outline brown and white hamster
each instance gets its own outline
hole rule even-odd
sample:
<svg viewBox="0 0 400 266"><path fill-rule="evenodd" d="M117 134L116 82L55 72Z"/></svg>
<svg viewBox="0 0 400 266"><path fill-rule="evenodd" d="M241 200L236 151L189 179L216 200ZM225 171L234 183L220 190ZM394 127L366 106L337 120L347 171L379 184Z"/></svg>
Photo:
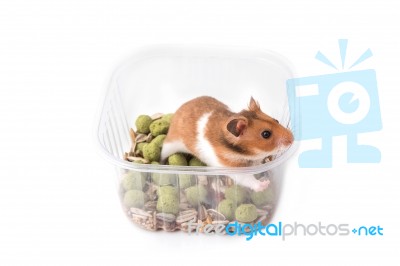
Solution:
<svg viewBox="0 0 400 266"><path fill-rule="evenodd" d="M175 152L191 153L209 166L240 167L261 164L265 158L288 148L293 143L293 135L288 129L279 124L279 122L262 112L258 103L251 97L248 108L238 113L233 112L224 104L212 97L202 96L186 102L175 112L166 138L163 144L161 156L162 161ZM237 183L250 188L256 191L260 191L268 187L269 181L258 181L253 175L244 175L235 177Z"/></svg>

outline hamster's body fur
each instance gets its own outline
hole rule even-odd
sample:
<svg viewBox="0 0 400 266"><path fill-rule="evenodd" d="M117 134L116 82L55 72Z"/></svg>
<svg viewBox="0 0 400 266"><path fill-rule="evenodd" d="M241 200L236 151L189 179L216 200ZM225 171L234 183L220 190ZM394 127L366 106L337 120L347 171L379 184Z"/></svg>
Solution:
<svg viewBox="0 0 400 266"><path fill-rule="evenodd" d="M286 149L293 141L293 136L291 132L279 124L278 121L263 113L255 100L251 98L248 109L237 113L231 112L227 106L214 98L206 96L202 96L189 101L184 104L175 112L166 138L163 145L161 159L164 160L173 153L180 152L189 153L194 155L209 166L240 167L261 164L266 157L276 154L280 151ZM252 177L237 177L236 182L257 191L265 189L268 185L267 181L261 182Z"/></svg>

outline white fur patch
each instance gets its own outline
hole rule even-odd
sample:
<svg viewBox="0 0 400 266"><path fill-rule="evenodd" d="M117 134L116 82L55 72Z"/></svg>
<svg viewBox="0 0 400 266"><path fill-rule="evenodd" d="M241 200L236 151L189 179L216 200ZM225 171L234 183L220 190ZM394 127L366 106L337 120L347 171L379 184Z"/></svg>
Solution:
<svg viewBox="0 0 400 266"><path fill-rule="evenodd" d="M162 148L161 154L161 158L162 162L164 160L171 155L178 152L189 153L190 153L186 146L182 141L178 140L176 141L168 142L164 142Z"/></svg>
<svg viewBox="0 0 400 266"><path fill-rule="evenodd" d="M203 115L199 120L197 124L197 140L196 147L198 152L198 156L200 160L207 164L209 166L222 166L215 152L215 151L210 142L206 139L205 134L206 127L210 116L213 113L211 112Z"/></svg>

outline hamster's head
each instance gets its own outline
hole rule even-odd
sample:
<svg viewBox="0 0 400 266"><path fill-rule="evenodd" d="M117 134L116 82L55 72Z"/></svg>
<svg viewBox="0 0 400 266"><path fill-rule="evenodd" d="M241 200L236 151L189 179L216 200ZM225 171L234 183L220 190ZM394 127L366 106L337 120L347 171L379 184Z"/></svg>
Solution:
<svg viewBox="0 0 400 266"><path fill-rule="evenodd" d="M262 112L258 103L252 98L251 99L248 109L242 111L236 115L230 117L226 123L225 132L225 136L230 143L239 150L241 150L243 155L248 156L254 156L254 159L264 158L278 153L287 149L293 142L294 138L292 133L290 130L279 124L279 121Z"/></svg>

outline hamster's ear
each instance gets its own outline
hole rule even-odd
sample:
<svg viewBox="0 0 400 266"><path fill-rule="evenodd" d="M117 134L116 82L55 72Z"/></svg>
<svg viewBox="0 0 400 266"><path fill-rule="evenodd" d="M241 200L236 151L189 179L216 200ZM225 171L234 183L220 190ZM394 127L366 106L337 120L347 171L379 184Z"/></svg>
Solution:
<svg viewBox="0 0 400 266"><path fill-rule="evenodd" d="M260 107L258 102L253 99L255 98L251 97L248 109L250 110L248 111L252 111L255 112L260 111Z"/></svg>
<svg viewBox="0 0 400 266"><path fill-rule="evenodd" d="M243 133L247 127L248 123L247 119L244 117L236 117L229 120L226 127L228 131L236 137L238 137L243 134Z"/></svg>

